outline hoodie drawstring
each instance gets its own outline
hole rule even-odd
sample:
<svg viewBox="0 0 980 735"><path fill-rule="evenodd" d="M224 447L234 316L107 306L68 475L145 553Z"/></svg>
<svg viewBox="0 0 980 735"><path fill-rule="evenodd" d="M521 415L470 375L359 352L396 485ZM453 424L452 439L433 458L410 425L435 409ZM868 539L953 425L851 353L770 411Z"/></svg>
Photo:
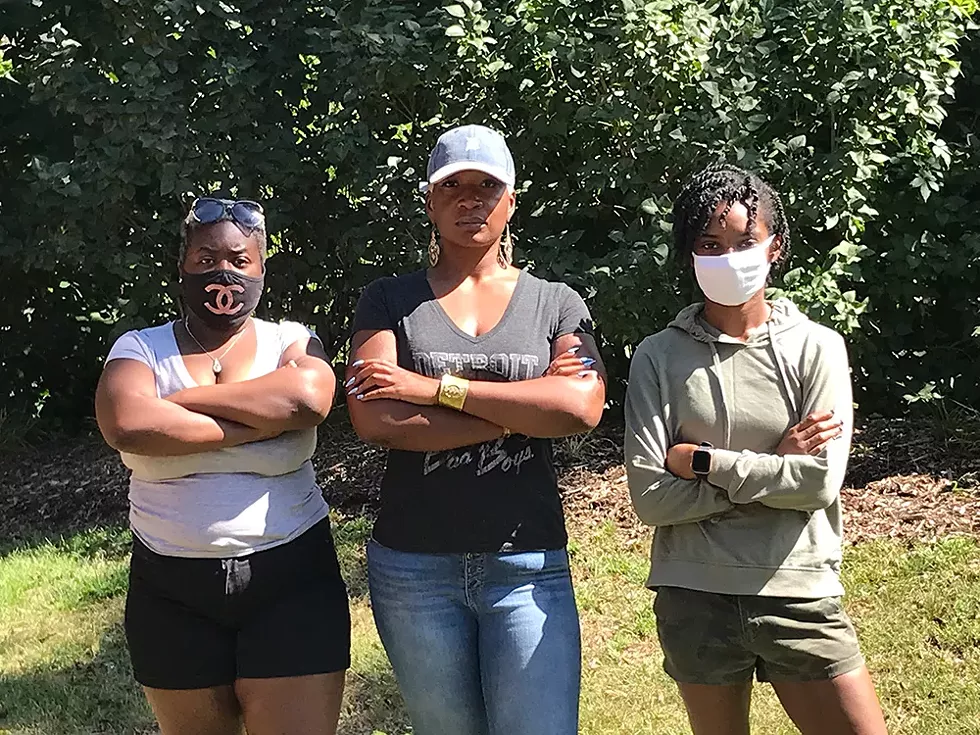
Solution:
<svg viewBox="0 0 980 735"><path fill-rule="evenodd" d="M769 339L769 343L773 356L776 369L781 379L785 392L787 400L796 418L796 423L803 420L800 414L800 407L797 405L794 392L788 378L788 374L776 345L776 340L771 317L767 322Z"/></svg>
<svg viewBox="0 0 980 735"><path fill-rule="evenodd" d="M713 342L708 342L712 354L712 358L715 377L718 383L721 398L720 405L720 410L722 414L724 443L722 448L727 449L730 447L731 439L731 423L728 411L728 402L725 389L720 358L716 347Z"/></svg>
<svg viewBox="0 0 980 735"><path fill-rule="evenodd" d="M714 342L707 342L712 354L713 372L719 388L721 400L720 409L722 415L724 443L723 448L730 449L732 425L728 409L728 400L725 389L725 383L719 354ZM803 419L789 380L787 369L784 365L776 345L776 339L771 318L767 323L767 328L769 339L769 346L773 355L775 366L785 392L786 399L793 413L796 417L796 424Z"/></svg>

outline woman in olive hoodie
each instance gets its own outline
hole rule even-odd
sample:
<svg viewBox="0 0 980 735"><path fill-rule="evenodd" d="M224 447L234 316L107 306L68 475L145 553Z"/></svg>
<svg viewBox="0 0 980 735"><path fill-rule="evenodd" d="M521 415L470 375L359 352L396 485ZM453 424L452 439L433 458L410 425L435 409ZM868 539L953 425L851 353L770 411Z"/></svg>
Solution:
<svg viewBox="0 0 980 735"><path fill-rule="evenodd" d="M885 723L852 625L840 604L841 516L839 493L846 467L852 429L852 401L845 341L835 331L811 322L789 300L766 301L764 292L771 267L786 257L791 240L779 196L754 174L724 164L703 171L689 182L674 205L674 240L679 257L691 263L706 301L684 308L668 328L643 340L633 357L627 394L625 454L632 501L641 520L655 527L648 586L657 591L655 610L666 672L678 682L695 735L744 735L747 731L752 677L771 682L787 713L804 735L882 735Z"/></svg>

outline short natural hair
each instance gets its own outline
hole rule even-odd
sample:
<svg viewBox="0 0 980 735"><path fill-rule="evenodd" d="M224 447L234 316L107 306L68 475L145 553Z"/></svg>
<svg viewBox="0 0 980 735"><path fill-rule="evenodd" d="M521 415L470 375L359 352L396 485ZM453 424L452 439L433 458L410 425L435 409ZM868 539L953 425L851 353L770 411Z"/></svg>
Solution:
<svg viewBox="0 0 980 735"><path fill-rule="evenodd" d="M194 231L202 227L207 226L197 222L189 211L187 215L181 223L180 231L181 239L178 260L178 265L183 265L189 245L190 238ZM264 264L267 258L267 234L264 222L252 230L249 236L258 238L258 245L260 256L260 260Z"/></svg>

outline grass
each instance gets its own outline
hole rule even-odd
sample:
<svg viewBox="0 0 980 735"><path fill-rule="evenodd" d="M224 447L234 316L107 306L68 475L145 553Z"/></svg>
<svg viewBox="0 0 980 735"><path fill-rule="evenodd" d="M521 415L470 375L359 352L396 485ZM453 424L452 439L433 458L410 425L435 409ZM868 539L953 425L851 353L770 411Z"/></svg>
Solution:
<svg viewBox="0 0 980 735"><path fill-rule="evenodd" d="M57 543L44 543L0 556L0 734L46 735L58 733L132 733L151 724L148 709L130 677L128 658L120 626L127 580L126 531L98 529Z"/></svg>
<svg viewBox="0 0 980 735"><path fill-rule="evenodd" d="M126 581L125 531L97 530L54 543L43 543L0 556L0 735L81 735L153 732L151 717L131 677L120 626ZM973 539L951 538L910 548L893 541L879 541L846 550L846 604L858 627L888 718L891 735L952 735L976 733L980 722L980 545ZM584 657L581 732L591 735L689 733L677 691L661 669L650 593L642 587L647 568L645 544L627 543L610 524L599 526L571 544L583 630ZM369 735L376 730L399 735L409 730L402 706L367 604L363 546L371 528L364 518L338 519L337 546L352 595L353 659L341 731L347 735ZM755 732L777 735L795 732L767 686L758 686L751 715Z"/></svg>

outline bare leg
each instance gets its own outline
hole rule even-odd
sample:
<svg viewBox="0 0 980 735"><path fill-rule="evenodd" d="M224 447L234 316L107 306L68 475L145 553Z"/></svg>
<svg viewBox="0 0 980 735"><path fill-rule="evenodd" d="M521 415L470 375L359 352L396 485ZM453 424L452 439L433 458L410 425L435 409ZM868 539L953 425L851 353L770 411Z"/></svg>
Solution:
<svg viewBox="0 0 980 735"><path fill-rule="evenodd" d="M335 735L339 719L346 672L342 671L327 674L263 679L237 679L235 689L243 709L245 722L249 735Z"/></svg>
<svg viewBox="0 0 980 735"><path fill-rule="evenodd" d="M749 680L743 684L723 685L679 684L679 688L687 710L692 730L695 735L749 735L749 712L752 684Z"/></svg>
<svg viewBox="0 0 980 735"><path fill-rule="evenodd" d="M209 688L184 690L167 690L144 687L144 692L158 722L161 735L242 735L241 714L234 691L230 685Z"/></svg>
<svg viewBox="0 0 980 735"><path fill-rule="evenodd" d="M786 712L803 735L886 735L887 731L883 715L867 667L863 667L831 679L807 682L773 682L773 686Z"/></svg>

